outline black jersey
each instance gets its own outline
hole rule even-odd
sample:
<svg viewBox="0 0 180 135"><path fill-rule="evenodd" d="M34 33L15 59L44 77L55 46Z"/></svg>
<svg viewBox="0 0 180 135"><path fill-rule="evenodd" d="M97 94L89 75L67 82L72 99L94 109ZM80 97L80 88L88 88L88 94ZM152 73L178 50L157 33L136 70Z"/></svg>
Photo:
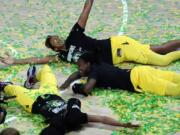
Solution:
<svg viewBox="0 0 180 135"><path fill-rule="evenodd" d="M112 57L111 48L110 39L106 39L98 40L89 36L87 36L84 32L84 30L77 22L73 27L68 37L67 38L65 43L67 51L60 51L58 55L60 60L64 60L64 61L76 63L79 58L83 53L88 52L97 53L100 60L101 60L106 63L112 64Z"/></svg>

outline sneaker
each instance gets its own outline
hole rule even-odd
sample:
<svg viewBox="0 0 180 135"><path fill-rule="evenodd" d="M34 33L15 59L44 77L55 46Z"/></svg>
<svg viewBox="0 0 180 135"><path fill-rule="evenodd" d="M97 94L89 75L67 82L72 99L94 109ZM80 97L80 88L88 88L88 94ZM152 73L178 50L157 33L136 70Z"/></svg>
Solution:
<svg viewBox="0 0 180 135"><path fill-rule="evenodd" d="M0 82L0 91L3 91L5 86L14 84L11 82Z"/></svg>
<svg viewBox="0 0 180 135"><path fill-rule="evenodd" d="M35 80L36 74L36 68L33 64L32 66L30 66L27 72L27 79L24 84L24 87L28 89L34 88L33 87L36 82Z"/></svg>

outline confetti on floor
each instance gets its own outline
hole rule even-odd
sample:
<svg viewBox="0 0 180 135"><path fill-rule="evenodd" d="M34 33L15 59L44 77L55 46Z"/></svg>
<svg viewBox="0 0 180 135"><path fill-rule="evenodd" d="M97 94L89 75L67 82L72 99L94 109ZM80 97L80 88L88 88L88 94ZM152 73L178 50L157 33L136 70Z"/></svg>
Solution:
<svg viewBox="0 0 180 135"><path fill-rule="evenodd" d="M65 39L73 25L78 18L83 7L84 1L80 0L35 0L31 1L27 0L7 0L5 1L1 1L0 8L0 37L1 55L8 51L14 58L24 58L32 56L42 57L50 54L54 54L52 51L45 48L44 43L46 36L50 34L57 34ZM136 39L143 43L155 45L160 44L169 40L178 39L180 36L180 15L179 13L180 1L176 0L140 0L131 0L99 0L94 2L93 8L90 15L86 29L86 33L96 38L107 38L112 35L116 35L120 32L123 32L124 34ZM126 122L133 121L138 121L142 124L141 128L132 130L123 128L121 128L117 131L112 131L111 135L134 134L158 134L160 135L165 134L172 135L180 132L180 102L179 98L173 97L166 97L156 96L149 94L134 94L119 90L105 90L96 89L93 94L94 96L98 96L101 105L111 108L120 121ZM8 126L16 127L24 135L37 135L45 125L42 117L37 115L27 114L16 102L12 101L7 106L8 110L7 123L0 125L0 130ZM29 65L11 66L6 68L0 67L0 81L11 81L13 82L22 85L25 79L25 72ZM66 76L76 70L76 66L65 63L52 63L50 65L55 72L63 72ZM161 68L180 72L180 61L177 61L166 67L158 67ZM125 63L118 66L122 67L134 67L136 64ZM85 103L85 107L92 103L90 101Z"/></svg>

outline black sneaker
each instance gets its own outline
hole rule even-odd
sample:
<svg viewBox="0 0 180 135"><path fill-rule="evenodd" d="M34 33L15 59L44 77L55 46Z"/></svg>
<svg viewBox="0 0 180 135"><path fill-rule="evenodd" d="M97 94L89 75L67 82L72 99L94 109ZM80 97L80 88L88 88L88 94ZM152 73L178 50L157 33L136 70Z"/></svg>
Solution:
<svg viewBox="0 0 180 135"><path fill-rule="evenodd" d="M28 89L34 88L33 87L36 82L35 80L36 74L36 68L33 64L32 66L30 66L27 72L27 79L24 84L24 87Z"/></svg>
<svg viewBox="0 0 180 135"><path fill-rule="evenodd" d="M3 91L5 86L14 84L11 82L0 82L0 91Z"/></svg>

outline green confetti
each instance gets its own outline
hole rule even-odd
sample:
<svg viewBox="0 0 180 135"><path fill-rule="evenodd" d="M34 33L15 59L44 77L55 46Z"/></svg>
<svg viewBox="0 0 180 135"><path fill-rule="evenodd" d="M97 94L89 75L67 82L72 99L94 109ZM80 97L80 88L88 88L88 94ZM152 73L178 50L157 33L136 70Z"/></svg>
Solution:
<svg viewBox="0 0 180 135"><path fill-rule="evenodd" d="M83 7L84 1L78 0L73 1L61 0L44 0L24 1L16 0L20 2L8 1L1 1L0 7L0 42L1 50L10 52L15 58L42 57L55 54L54 52L45 48L44 43L46 36L52 34L56 34L66 39L70 30L78 18ZM110 107L119 118L119 121L126 122L133 120L141 122L141 128L132 130L130 129L122 128L117 131L113 131L111 135L134 134L140 135L153 134L174 134L180 131L179 128L180 123L179 110L180 102L178 98L174 97L164 97L147 94L139 94L118 90L113 90L95 89L93 93L95 95L103 98L102 105ZM168 1L160 0L152 2L147 0L137 1L132 1L128 0L128 21L124 29L125 34L143 43L148 44L157 45L170 40L179 39L180 24L179 23L179 10L180 4L178 0ZM116 35L122 23L123 10L122 3L116 0L112 1L107 1L99 0L94 3L87 25L85 32L95 38L108 38L112 35ZM35 135L39 133L44 126L45 128L44 120L41 116L29 114L16 102L10 101L7 107L8 111L7 119L16 116L17 120L11 122L6 124L0 125L0 131L4 128L12 125L20 130L21 134L28 135ZM25 78L25 73L29 65L21 65L19 66L11 66L7 68L0 69L0 81L9 80L19 85L23 85ZM62 62L64 63L51 63L50 65L53 71L63 72L66 76L77 70L77 66L73 64L72 65ZM157 67L163 70L170 70L180 72L180 61L177 61L166 67ZM140 64L124 63L117 66L123 68L131 68ZM30 124L24 129L18 126L26 123Z"/></svg>

